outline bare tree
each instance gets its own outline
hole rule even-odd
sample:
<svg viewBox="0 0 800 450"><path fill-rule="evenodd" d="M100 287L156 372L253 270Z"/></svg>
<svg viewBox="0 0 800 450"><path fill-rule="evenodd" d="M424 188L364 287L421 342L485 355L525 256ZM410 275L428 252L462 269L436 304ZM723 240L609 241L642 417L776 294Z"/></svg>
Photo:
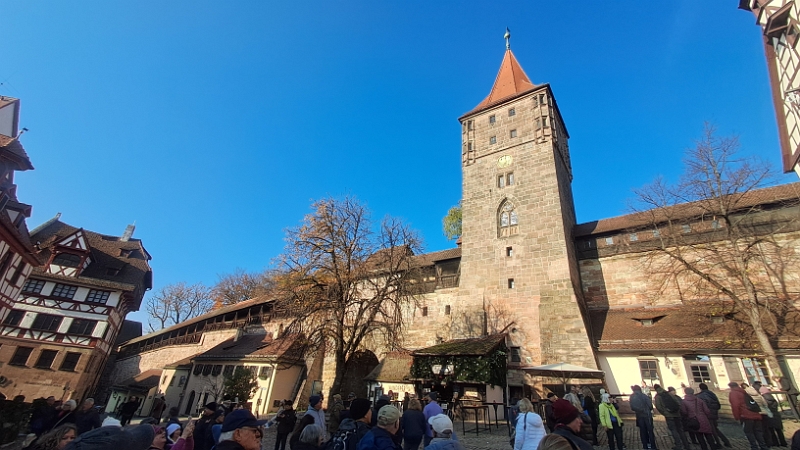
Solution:
<svg viewBox="0 0 800 450"><path fill-rule="evenodd" d="M250 299L268 294L272 288L273 282L273 276L271 272L267 271L259 273L255 273L247 272L242 269L238 269L233 273L220 277L216 285L211 288L211 292L214 302L214 309L236 304Z"/></svg>
<svg viewBox="0 0 800 450"><path fill-rule="evenodd" d="M208 312L212 306L212 302L208 288L200 283L191 285L182 282L165 286L150 297L147 303L147 312L150 317L149 328L153 331L173 325Z"/></svg>
<svg viewBox="0 0 800 450"><path fill-rule="evenodd" d="M222 402L226 389L226 378L221 375L217 375L219 376L206 377L203 389L204 392L208 392L215 402Z"/></svg>
<svg viewBox="0 0 800 450"><path fill-rule="evenodd" d="M307 337L311 348L325 348L327 354L336 360L336 374L330 392L339 392L348 359L368 341L380 339L390 345L398 345L404 329L403 312L414 299L415 272L413 268L413 254L421 245L418 235L399 220L388 217L374 224L366 207L353 198L336 199L328 198L315 202L312 207L313 212L305 217L301 226L287 231L285 251L280 260L283 273L278 284L278 308L294 317L287 330L301 333Z"/></svg>
<svg viewBox="0 0 800 450"><path fill-rule="evenodd" d="M779 334L786 330L780 326L781 317L794 308L798 297L798 279L787 267L797 267L798 259L798 214L796 208L800 192L790 192L766 204L757 190L770 182L770 171L765 164L738 155L739 143L736 137L718 138L712 126L706 125L703 137L687 153L685 159L686 171L678 183L670 184L661 179L637 191L639 230L646 229L652 238L629 244L645 251L646 268L651 281L659 285L659 291L678 292L682 300L708 310L729 307L727 313L743 316L752 333L750 347L762 352L775 378L782 375L773 345Z"/></svg>

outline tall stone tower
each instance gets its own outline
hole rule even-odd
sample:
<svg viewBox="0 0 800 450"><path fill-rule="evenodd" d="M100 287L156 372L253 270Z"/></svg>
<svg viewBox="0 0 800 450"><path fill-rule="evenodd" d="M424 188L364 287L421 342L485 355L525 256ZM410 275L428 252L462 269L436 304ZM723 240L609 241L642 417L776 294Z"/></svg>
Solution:
<svg viewBox="0 0 800 450"><path fill-rule="evenodd" d="M488 97L459 119L462 125L463 219L461 282L458 297L466 321L476 311L481 311L484 325L499 320L507 325L513 352L519 352L519 366L524 366L564 362L595 368L596 364L582 311L583 303L572 232L575 222L567 132L549 84L534 85L522 69L508 45L497 77ZM511 369L509 376L511 382L515 372Z"/></svg>

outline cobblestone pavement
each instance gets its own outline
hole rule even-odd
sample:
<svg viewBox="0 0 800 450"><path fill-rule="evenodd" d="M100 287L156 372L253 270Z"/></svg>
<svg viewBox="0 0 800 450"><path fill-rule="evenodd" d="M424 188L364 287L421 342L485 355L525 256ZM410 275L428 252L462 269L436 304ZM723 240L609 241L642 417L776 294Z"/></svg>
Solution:
<svg viewBox="0 0 800 450"><path fill-rule="evenodd" d="M480 434L476 436L474 424L466 424L466 434L462 429L461 422L455 423L458 438L467 450L488 450L493 449L507 450L511 448L509 443L508 428L504 422L500 422L497 429L493 423L490 432L481 429ZM730 439L733 450L749 450L749 444L739 426L735 422L720 422L720 430ZM629 450L642 449L638 428L635 425L635 417L622 416L624 421L623 433L625 445ZM655 417L655 431L658 449L663 450L671 450L674 445L663 417L659 415ZM276 432L275 428L266 430L262 446L263 450L274 450ZM788 442L796 430L800 429L800 424L792 420L784 420L784 433ZM600 450L607 449L607 443L605 431L601 426L598 432L600 445L594 448ZM692 450L700 450L700 445L692 445Z"/></svg>

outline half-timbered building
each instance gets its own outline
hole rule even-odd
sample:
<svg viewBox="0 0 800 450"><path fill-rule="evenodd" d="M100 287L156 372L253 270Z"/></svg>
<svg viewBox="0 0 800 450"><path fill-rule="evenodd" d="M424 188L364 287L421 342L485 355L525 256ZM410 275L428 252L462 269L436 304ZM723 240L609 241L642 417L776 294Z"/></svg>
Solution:
<svg viewBox="0 0 800 450"><path fill-rule="evenodd" d="M740 0L738 8L751 11L756 17L756 23L763 29L763 41L768 68L774 107L776 112L783 166L785 172L795 171L800 176L800 80L797 75L800 71L800 55L797 48L800 29L800 8L794 0Z"/></svg>
<svg viewBox="0 0 800 450"><path fill-rule="evenodd" d="M17 171L33 170L31 162L19 139L20 135L18 131L20 100L8 97L0 97L0 322L8 315L21 288L32 269L40 264L32 246L26 222L31 213L31 206L18 201L14 176Z"/></svg>
<svg viewBox="0 0 800 450"><path fill-rule="evenodd" d="M140 240L132 238L133 226L129 226L121 236L104 235L60 222L59 215L30 232L38 248L38 256L44 265L33 270L21 290L12 308L0 324L0 359L7 382L0 390L5 396L24 395L29 398L54 395L58 398L83 397L92 394L127 313L138 310L144 294L152 285L152 272L149 265L150 256Z"/></svg>

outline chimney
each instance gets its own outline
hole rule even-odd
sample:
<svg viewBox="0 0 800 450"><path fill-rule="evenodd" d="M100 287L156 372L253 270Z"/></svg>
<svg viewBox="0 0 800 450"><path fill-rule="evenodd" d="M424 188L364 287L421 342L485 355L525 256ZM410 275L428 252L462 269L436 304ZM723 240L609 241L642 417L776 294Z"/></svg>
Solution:
<svg viewBox="0 0 800 450"><path fill-rule="evenodd" d="M126 228L123 234L120 239L120 241L126 242L130 240L133 235L135 228L135 224L131 224L126 227Z"/></svg>

